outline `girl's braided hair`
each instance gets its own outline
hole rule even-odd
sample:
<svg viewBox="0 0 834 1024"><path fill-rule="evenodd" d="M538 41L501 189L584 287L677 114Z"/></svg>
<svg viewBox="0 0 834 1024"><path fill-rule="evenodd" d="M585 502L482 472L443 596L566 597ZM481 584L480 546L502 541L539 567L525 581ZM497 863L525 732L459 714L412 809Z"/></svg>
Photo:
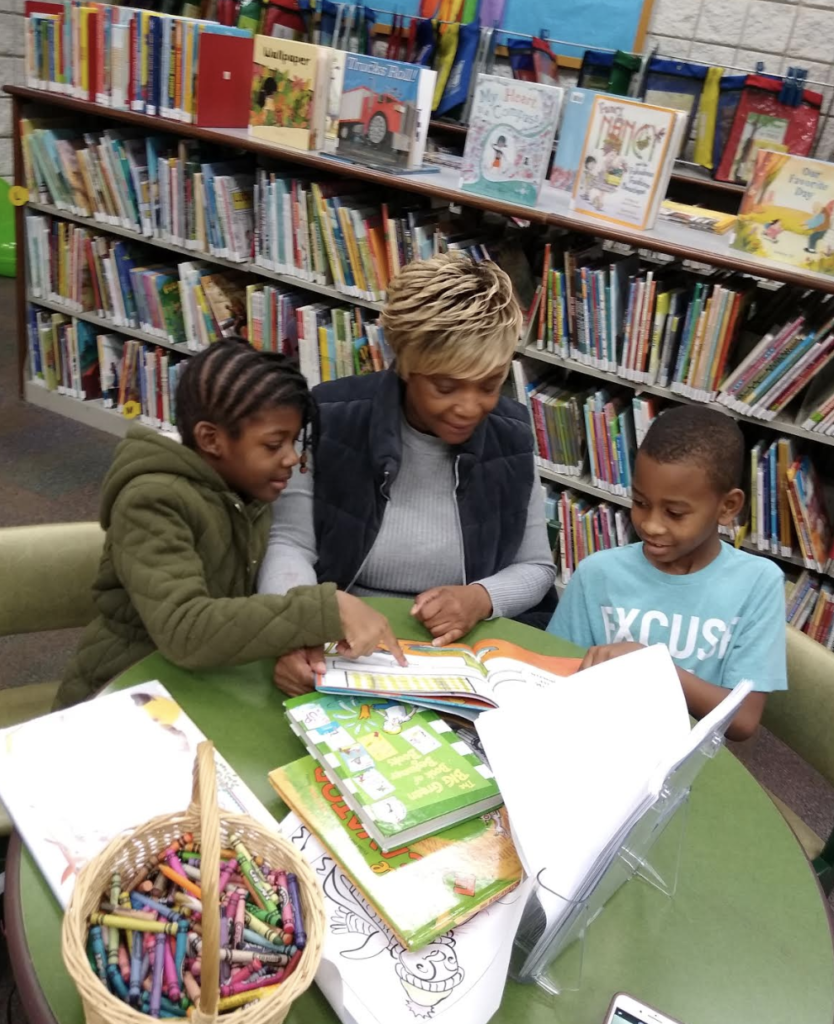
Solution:
<svg viewBox="0 0 834 1024"><path fill-rule="evenodd" d="M228 338L213 344L196 356L189 358L177 384L175 401L177 426L184 444L195 450L194 428L201 421L208 421L224 429L233 437L239 436L243 421L265 409L288 406L298 409L302 418L302 443L305 452L317 425L316 407L305 378L291 361L281 354L257 351L241 338Z"/></svg>

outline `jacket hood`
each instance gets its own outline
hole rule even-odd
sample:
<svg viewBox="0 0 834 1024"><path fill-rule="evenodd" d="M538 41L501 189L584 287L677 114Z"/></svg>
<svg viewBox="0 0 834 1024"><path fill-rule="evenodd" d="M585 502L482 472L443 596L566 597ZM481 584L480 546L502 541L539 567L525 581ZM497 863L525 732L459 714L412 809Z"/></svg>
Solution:
<svg viewBox="0 0 834 1024"><path fill-rule="evenodd" d="M134 425L117 447L112 464L102 485L101 509L101 525L106 530L109 526L113 507L122 490L136 478L151 474L167 474L187 479L203 486L219 492L229 492L228 486L216 471L192 449L151 429Z"/></svg>

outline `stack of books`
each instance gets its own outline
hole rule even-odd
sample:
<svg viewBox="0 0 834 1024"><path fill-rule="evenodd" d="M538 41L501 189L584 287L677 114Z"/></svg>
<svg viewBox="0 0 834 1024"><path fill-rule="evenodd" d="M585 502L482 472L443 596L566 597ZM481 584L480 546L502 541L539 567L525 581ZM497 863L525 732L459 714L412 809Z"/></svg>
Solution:
<svg viewBox="0 0 834 1024"><path fill-rule="evenodd" d="M834 582L830 577L821 579L804 570L796 580L786 584L786 619L788 623L800 630L829 649L834 651Z"/></svg>

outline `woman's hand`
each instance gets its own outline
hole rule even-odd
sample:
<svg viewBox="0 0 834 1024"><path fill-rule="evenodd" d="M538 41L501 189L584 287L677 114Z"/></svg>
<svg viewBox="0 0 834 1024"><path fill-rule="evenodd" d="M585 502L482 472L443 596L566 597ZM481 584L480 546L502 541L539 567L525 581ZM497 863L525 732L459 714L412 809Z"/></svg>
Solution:
<svg viewBox="0 0 834 1024"><path fill-rule="evenodd" d="M580 671L643 648L645 645L635 642L621 642L612 644L589 647L578 670Z"/></svg>
<svg viewBox="0 0 834 1024"><path fill-rule="evenodd" d="M492 603L488 591L478 583L465 586L447 586L430 589L417 596L410 614L416 618L432 633L434 646L440 647L452 643L465 635L479 622L492 615Z"/></svg>
<svg viewBox="0 0 834 1024"><path fill-rule="evenodd" d="M364 603L356 597L338 590L337 599L345 639L338 641L337 649L340 654L349 658L356 658L369 655L382 645L392 654L399 665L406 668L407 662L385 616Z"/></svg>
<svg viewBox="0 0 834 1024"><path fill-rule="evenodd" d="M316 675L326 671L323 648L320 646L312 648L300 648L278 659L274 671L274 682L277 688L289 696L297 696L314 690Z"/></svg>

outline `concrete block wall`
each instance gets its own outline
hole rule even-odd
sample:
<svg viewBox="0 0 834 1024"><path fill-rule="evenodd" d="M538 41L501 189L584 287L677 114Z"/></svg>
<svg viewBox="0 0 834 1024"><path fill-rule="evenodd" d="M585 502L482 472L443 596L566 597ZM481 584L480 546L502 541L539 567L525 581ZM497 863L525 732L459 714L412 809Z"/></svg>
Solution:
<svg viewBox="0 0 834 1024"><path fill-rule="evenodd" d="M767 72L777 74L786 72L789 66L807 67L809 79L822 83L823 88L813 87L824 95L823 114L834 113L834 108L829 106L834 88L834 0L655 0L648 41L657 43L661 54L693 59L723 66L730 65L753 71L758 61L763 61ZM821 129L816 156L830 161L834 155L834 117L826 116Z"/></svg>
<svg viewBox="0 0 834 1024"><path fill-rule="evenodd" d="M0 0L0 86L7 84L22 84L24 79L24 61L23 0ZM5 93L0 92L0 177L11 179L13 174L11 100Z"/></svg>

